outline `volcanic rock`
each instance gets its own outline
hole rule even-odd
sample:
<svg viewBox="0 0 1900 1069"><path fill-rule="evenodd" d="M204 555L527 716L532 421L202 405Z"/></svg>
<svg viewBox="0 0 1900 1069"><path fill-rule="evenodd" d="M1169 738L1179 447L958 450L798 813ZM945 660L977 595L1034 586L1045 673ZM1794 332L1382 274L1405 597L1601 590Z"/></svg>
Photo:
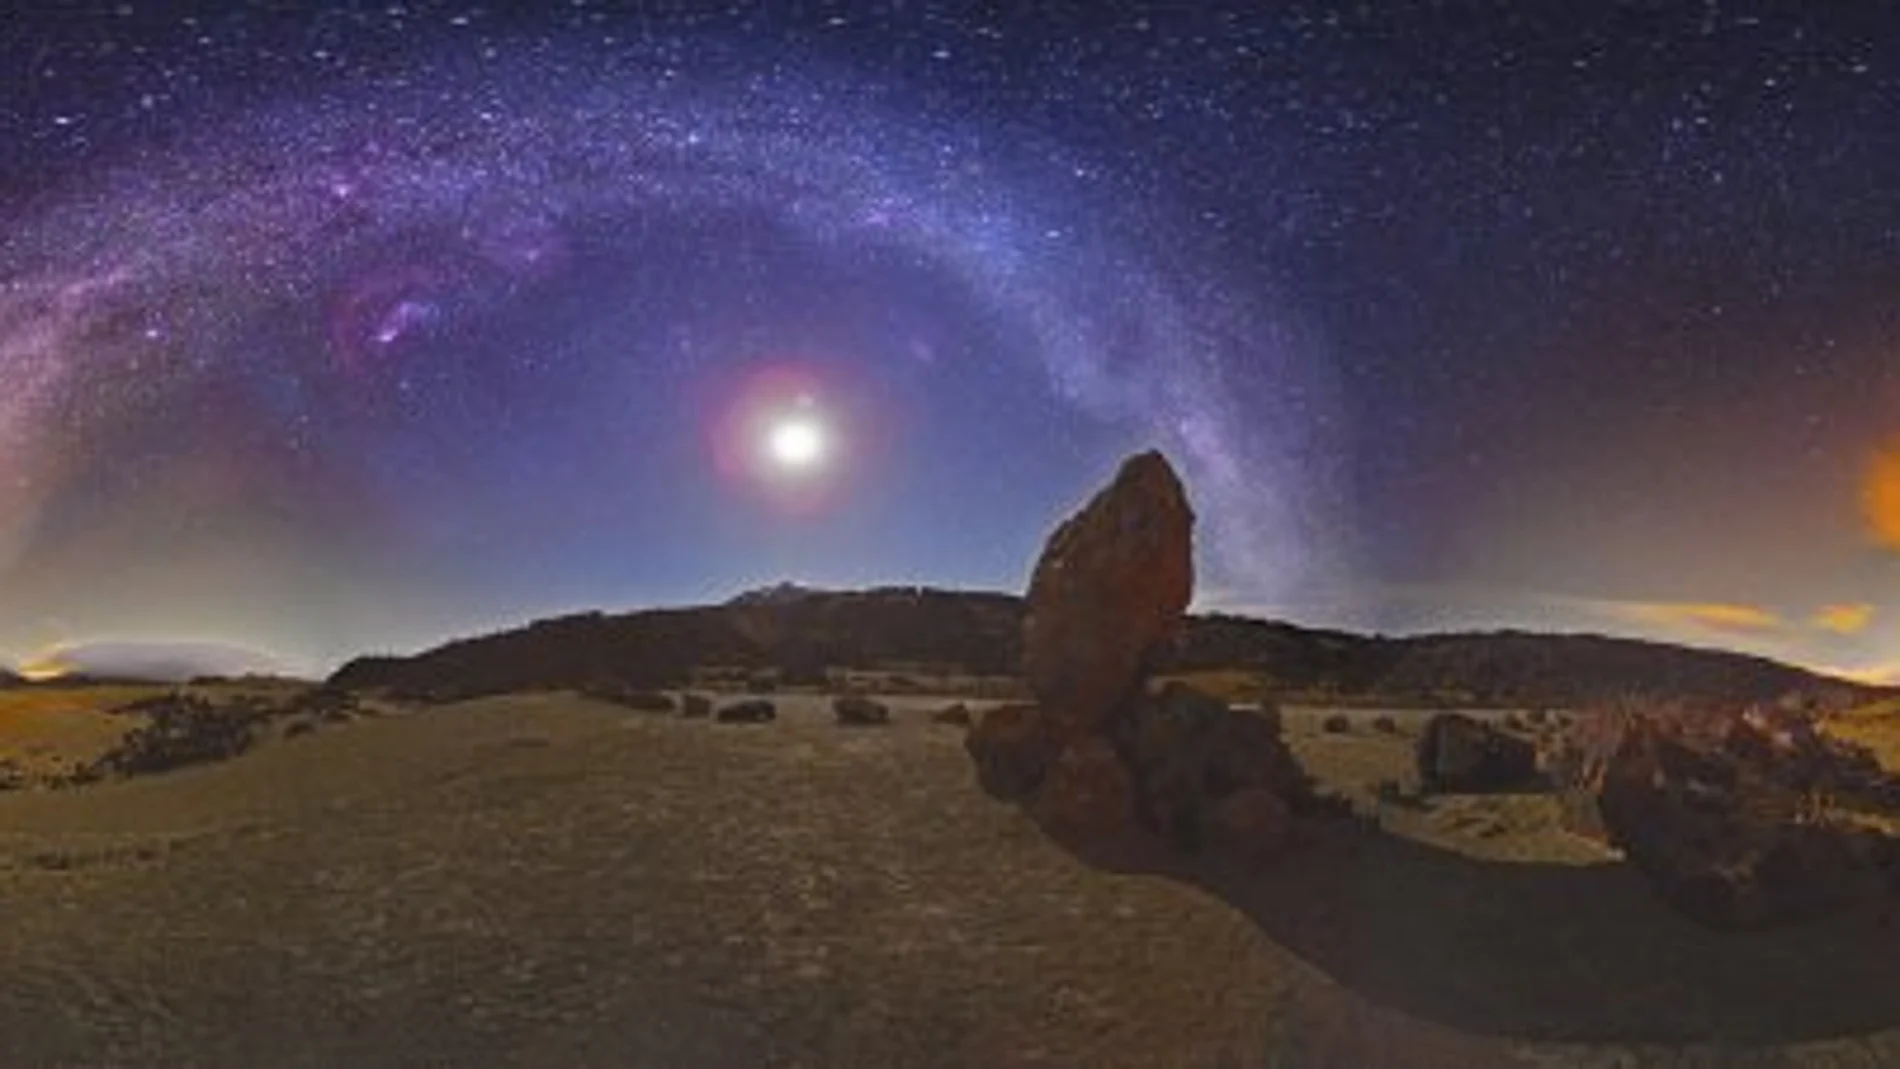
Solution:
<svg viewBox="0 0 1900 1069"><path fill-rule="evenodd" d="M868 698L856 695L844 695L833 700L833 708L838 724L850 726L868 726L885 725L890 722L890 711L888 706Z"/></svg>
<svg viewBox="0 0 1900 1069"><path fill-rule="evenodd" d="M764 699L750 699L737 702L719 709L715 715L718 722L726 723L763 723L775 720L777 715L774 703Z"/></svg>
<svg viewBox="0 0 1900 1069"><path fill-rule="evenodd" d="M934 723L967 728L972 725L973 719L968 707L961 703L955 703L932 714L930 718Z"/></svg>
<svg viewBox="0 0 1900 1069"><path fill-rule="evenodd" d="M1068 748L1056 758L1035 795L1032 809L1043 827L1059 837L1078 839L1091 843L1124 842L1140 832L1135 793L1127 767L1106 740L1089 737Z"/></svg>
<svg viewBox="0 0 1900 1069"><path fill-rule="evenodd" d="M1455 713L1442 713L1431 716L1415 746L1415 762L1421 786L1427 791L1453 793L1481 793L1520 790L1536 783L1538 776L1537 750L1533 744L1466 715Z"/></svg>
<svg viewBox="0 0 1900 1069"><path fill-rule="evenodd" d="M1257 864L1271 860L1281 852L1289 835L1291 815L1288 806L1272 791L1257 787L1249 787L1230 794L1220 800L1207 814L1205 825L1206 846L1215 854L1247 864Z"/></svg>
<svg viewBox="0 0 1900 1069"><path fill-rule="evenodd" d="M1112 483L1053 532L1032 574L1024 630L1024 671L1031 690L1055 734L1066 741L1096 729L1114 708L1138 693L1154 657L1179 635L1192 590L1192 513L1175 472L1159 452L1147 452L1125 461Z"/></svg>
<svg viewBox="0 0 1900 1069"><path fill-rule="evenodd" d="M121 707L114 712L143 717L146 722L126 733L117 745L84 770L90 780L112 775L131 776L163 772L189 765L227 759L242 753L253 743L253 727L264 718L265 711L252 703L235 703L222 707L192 695L173 693Z"/></svg>
<svg viewBox="0 0 1900 1069"><path fill-rule="evenodd" d="M1149 825L1182 850L1199 850L1213 811L1230 795L1246 789L1264 789L1282 799L1306 801L1311 784L1280 737L1277 709L1257 714L1231 709L1223 702L1183 684L1171 683L1158 695L1129 704L1111 727L1116 747L1133 772Z"/></svg>
<svg viewBox="0 0 1900 1069"><path fill-rule="evenodd" d="M964 745L976 766L979 783L984 791L1001 802L1023 800L1041 784L1051 763L1056 759L1059 747L1036 706L1013 703L988 710L966 735Z"/></svg>
<svg viewBox="0 0 1900 1069"><path fill-rule="evenodd" d="M1576 830L1599 835L1621 850L1667 904L1700 923L1719 929L1754 929L1791 923L1854 907L1893 892L1900 877L1900 841L1835 803L1852 799L1858 807L1881 806L1884 774L1858 749L1824 738L1800 712L1758 707L1740 711L1659 706L1598 712L1581 720L1548 764L1564 793L1566 821Z"/></svg>

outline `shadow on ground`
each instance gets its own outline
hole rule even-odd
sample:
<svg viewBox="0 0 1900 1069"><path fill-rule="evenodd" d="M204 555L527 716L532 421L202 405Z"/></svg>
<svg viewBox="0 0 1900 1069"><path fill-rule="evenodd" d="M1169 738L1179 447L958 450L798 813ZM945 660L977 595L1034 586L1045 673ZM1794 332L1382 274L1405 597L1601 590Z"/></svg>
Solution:
<svg viewBox="0 0 1900 1069"><path fill-rule="evenodd" d="M1239 910L1270 938L1372 1002L1460 1029L1539 1041L1775 1044L1855 1036L1900 1026L1900 929L1888 916L1846 916L1779 931L1740 934L1711 932L1664 909L1630 868L1619 864L1569 865L1485 862L1382 832L1367 823L1345 820L1306 829L1306 842L1269 869L1245 872L1121 857L1063 842L1063 847L1083 862L1124 872L1139 870L1188 883Z"/></svg>

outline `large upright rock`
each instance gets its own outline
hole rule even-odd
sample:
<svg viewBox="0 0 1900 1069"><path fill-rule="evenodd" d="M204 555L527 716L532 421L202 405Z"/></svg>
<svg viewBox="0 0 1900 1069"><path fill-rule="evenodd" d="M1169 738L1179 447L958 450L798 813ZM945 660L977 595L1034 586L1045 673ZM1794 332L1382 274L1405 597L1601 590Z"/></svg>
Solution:
<svg viewBox="0 0 1900 1069"><path fill-rule="evenodd" d="M1245 865L1276 856L1290 838L1291 819L1320 809L1307 778L1282 740L1277 715L1230 709L1224 702L1177 683L1148 694L1148 675L1156 654L1178 634L1192 589L1192 514L1175 473L1158 453L1145 453L1125 462L1113 483L1054 532L1034 572L1025 624L1025 673L1038 704L1000 707L986 714L964 738L984 790L1000 800L1021 802L1052 836L1096 859L1154 857L1154 847L1217 855Z"/></svg>
<svg viewBox="0 0 1900 1069"><path fill-rule="evenodd" d="M1054 532L1035 568L1028 593L1024 662L1028 684L1055 735L1067 739L1092 732L1123 701L1138 693L1154 654L1178 635L1193 586L1192 531L1194 517L1177 476L1165 458L1152 450L1126 460L1112 483Z"/></svg>

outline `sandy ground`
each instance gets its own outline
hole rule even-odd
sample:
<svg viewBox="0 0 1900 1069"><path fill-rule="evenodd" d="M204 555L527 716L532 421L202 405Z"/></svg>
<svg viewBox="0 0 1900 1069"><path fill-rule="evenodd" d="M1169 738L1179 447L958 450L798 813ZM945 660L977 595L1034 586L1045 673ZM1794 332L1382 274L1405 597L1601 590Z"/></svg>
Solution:
<svg viewBox="0 0 1900 1069"><path fill-rule="evenodd" d="M1087 868L975 789L958 731L926 720L943 702L901 698L891 728L838 728L819 699L786 698L780 723L756 726L689 722L553 695L488 700L326 729L217 766L73 791L0 794L0 1065L1102 1066L1900 1066L1900 930L1845 923L1762 937L1715 937L1669 915L1594 847L1556 832L1549 799L1525 796L1383 807L1390 834L1322 836L1272 872L1253 876L1108 874ZM1288 713L1296 748L1323 780L1375 811L1373 783L1403 776L1409 739L1375 734L1361 709L1349 735L1320 734L1312 712Z"/></svg>

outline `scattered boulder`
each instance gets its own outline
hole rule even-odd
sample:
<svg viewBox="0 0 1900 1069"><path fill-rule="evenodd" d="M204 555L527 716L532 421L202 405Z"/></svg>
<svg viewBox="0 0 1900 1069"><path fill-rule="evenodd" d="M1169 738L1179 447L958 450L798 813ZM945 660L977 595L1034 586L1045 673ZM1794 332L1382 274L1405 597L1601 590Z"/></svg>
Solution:
<svg viewBox="0 0 1900 1069"><path fill-rule="evenodd" d="M1322 732L1329 734L1350 734L1352 727L1350 718L1344 714L1335 714L1325 717L1322 723Z"/></svg>
<svg viewBox="0 0 1900 1069"><path fill-rule="evenodd" d="M697 719L711 717L713 710L713 704L711 699L704 695L693 693L688 693L682 696L682 717L688 719Z"/></svg>
<svg viewBox="0 0 1900 1069"><path fill-rule="evenodd" d="M764 699L748 699L731 704L719 709L715 715L717 721L724 723L763 723L775 720L777 715L774 703Z"/></svg>
<svg viewBox="0 0 1900 1069"><path fill-rule="evenodd" d="M1371 725L1375 731L1382 734L1398 734L1398 726L1395 719L1389 715L1381 715L1374 718Z"/></svg>
<svg viewBox="0 0 1900 1069"><path fill-rule="evenodd" d="M1146 452L1124 462L1112 483L1054 531L1035 567L1028 591L1024 633L1024 673L1031 691L1056 735L1066 741L1091 733L1120 705L1139 692L1155 656L1178 636L1193 585L1191 548L1193 515L1176 474L1159 452Z"/></svg>
<svg viewBox="0 0 1900 1069"><path fill-rule="evenodd" d="M967 728L972 725L973 719L970 711L963 703L955 703L932 714L930 718L933 723Z"/></svg>
<svg viewBox="0 0 1900 1069"><path fill-rule="evenodd" d="M1000 801L1014 802L1024 799L1040 786L1050 766L1057 757L1059 746L1034 705L1010 704L988 710L966 735L964 745L976 766L979 784L985 792Z"/></svg>
<svg viewBox="0 0 1900 1069"><path fill-rule="evenodd" d="M890 708L884 704L863 696L846 695L835 698L833 702L834 714L839 724L849 726L874 726L890 724Z"/></svg>
<svg viewBox="0 0 1900 1069"><path fill-rule="evenodd" d="M1420 784L1425 791L1444 793L1485 793L1527 789L1538 782L1537 750L1533 744L1461 713L1441 713L1431 716L1415 746L1415 760Z"/></svg>

